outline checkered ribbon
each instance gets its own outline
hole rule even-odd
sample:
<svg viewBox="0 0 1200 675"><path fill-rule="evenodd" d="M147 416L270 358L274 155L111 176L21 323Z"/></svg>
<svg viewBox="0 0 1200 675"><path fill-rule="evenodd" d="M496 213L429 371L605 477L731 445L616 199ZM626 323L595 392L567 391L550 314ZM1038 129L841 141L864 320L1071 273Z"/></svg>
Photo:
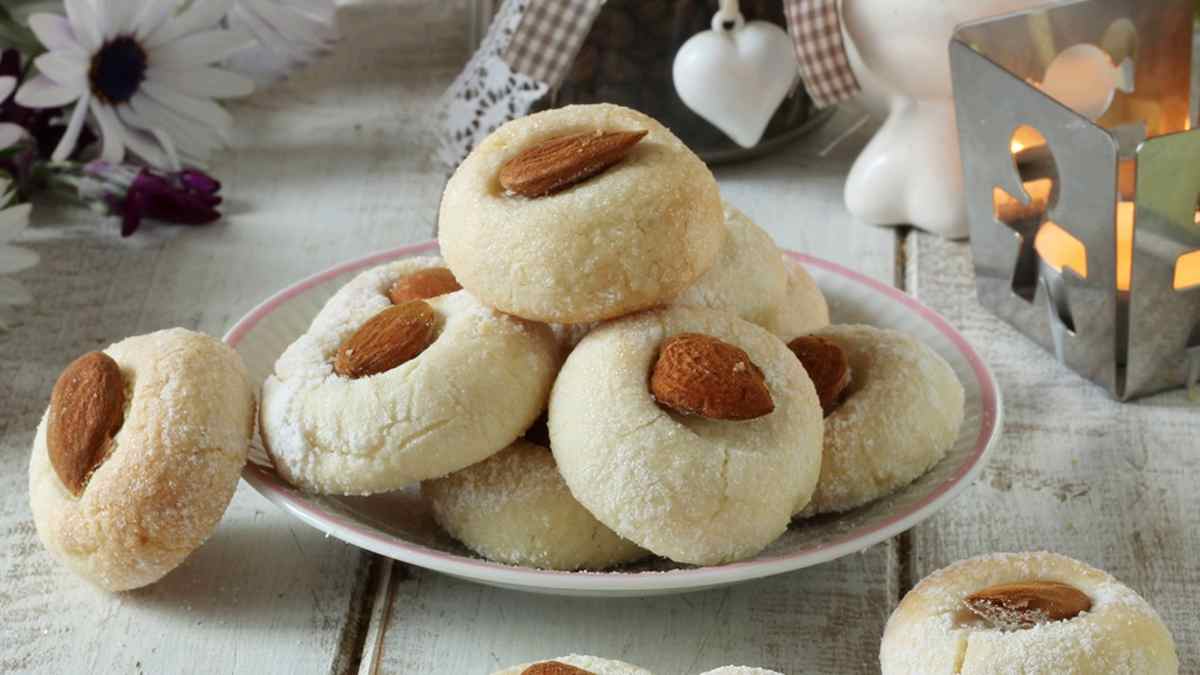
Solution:
<svg viewBox="0 0 1200 675"><path fill-rule="evenodd" d="M531 0L503 55L504 60L512 70L553 86L561 83L590 29L605 0Z"/></svg>
<svg viewBox="0 0 1200 675"><path fill-rule="evenodd" d="M839 6L840 0L784 0L784 10L799 62L801 75L806 89L817 107L826 107L852 97L862 89L851 68L842 33Z"/></svg>

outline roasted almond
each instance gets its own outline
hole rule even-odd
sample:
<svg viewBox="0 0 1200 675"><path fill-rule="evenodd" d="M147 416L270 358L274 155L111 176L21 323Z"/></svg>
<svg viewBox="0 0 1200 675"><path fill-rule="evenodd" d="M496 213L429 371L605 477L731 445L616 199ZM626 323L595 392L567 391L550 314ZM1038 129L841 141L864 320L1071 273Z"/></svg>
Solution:
<svg viewBox="0 0 1200 675"><path fill-rule="evenodd" d="M52 466L65 487L75 496L81 495L95 469L103 462L114 437L123 423L125 402L125 385L119 367L112 358L101 352L88 352L69 364L55 383L51 396L47 433L48 454Z"/></svg>
<svg viewBox="0 0 1200 675"><path fill-rule="evenodd" d="M797 357L807 372L816 389L824 415L828 416L840 405L843 395L851 380L849 364L845 351L833 341L818 336L800 336L788 343L788 347Z"/></svg>
<svg viewBox="0 0 1200 675"><path fill-rule="evenodd" d="M992 586L968 596L964 602L969 610L996 628L1007 629L1017 629L1028 628L1038 624L1071 619L1091 609L1092 601L1086 594L1071 585L1052 581L1030 581Z"/></svg>
<svg viewBox="0 0 1200 675"><path fill-rule="evenodd" d="M664 341L651 374L649 387L652 395L659 404L685 414L696 414L710 419L743 420L761 417L773 411L774 405L762 372L742 349L710 336L683 332Z"/></svg>
<svg viewBox="0 0 1200 675"><path fill-rule="evenodd" d="M388 371L416 357L431 345L436 338L437 321L435 313L430 305L422 300L415 300L386 308L366 322L339 347L334 362L334 370L337 374L351 378L360 378Z"/></svg>
<svg viewBox="0 0 1200 675"><path fill-rule="evenodd" d="M528 148L503 165L499 174L499 182L508 193L533 198L544 196L564 189L602 172L622 160L629 152L648 132L644 131L605 131L597 130L553 138Z"/></svg>
<svg viewBox="0 0 1200 675"><path fill-rule="evenodd" d="M460 290L461 286L451 271L443 267L421 270L400 278L393 282L388 290L388 295L393 304L399 305L412 300L425 300L454 292Z"/></svg>
<svg viewBox="0 0 1200 675"><path fill-rule="evenodd" d="M522 671L522 675L596 675L589 671L556 661L548 661L531 665Z"/></svg>

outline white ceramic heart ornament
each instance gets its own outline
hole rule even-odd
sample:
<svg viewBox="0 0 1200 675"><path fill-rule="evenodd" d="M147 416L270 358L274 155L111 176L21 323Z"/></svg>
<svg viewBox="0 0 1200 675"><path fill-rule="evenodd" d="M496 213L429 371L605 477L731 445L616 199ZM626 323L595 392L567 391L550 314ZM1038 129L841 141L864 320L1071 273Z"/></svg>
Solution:
<svg viewBox="0 0 1200 675"><path fill-rule="evenodd" d="M746 22L734 3L722 2L722 8L713 18L712 29L698 33L685 42L674 57L673 80L678 95L687 106L742 147L752 147L760 141L771 117L792 88L798 73L798 65L792 43L786 31L772 23L761 21Z"/></svg>

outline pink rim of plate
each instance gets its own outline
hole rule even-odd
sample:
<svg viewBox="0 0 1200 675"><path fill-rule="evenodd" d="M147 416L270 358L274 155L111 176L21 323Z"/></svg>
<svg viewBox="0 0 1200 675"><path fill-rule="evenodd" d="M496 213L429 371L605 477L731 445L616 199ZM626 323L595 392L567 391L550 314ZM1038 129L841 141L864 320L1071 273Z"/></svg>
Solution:
<svg viewBox="0 0 1200 675"><path fill-rule="evenodd" d="M510 566L440 551L392 537L344 516L324 510L286 484L265 467L249 463L242 477L266 498L317 529L378 554L448 574L503 585L549 590L598 592L702 588L774 575L829 561L862 550L901 533L928 517L969 485L982 469L1001 422L1000 392L988 366L961 335L939 314L897 289L838 264L787 250L785 255L808 266L818 268L873 289L913 311L942 334L965 359L976 378L981 394L981 429L968 462L921 501L867 527L860 528L802 551L716 566L652 572L567 572ZM403 257L436 253L436 240L380 252L331 267L284 289L262 302L234 325L223 339L235 349L248 332L283 303L336 277Z"/></svg>

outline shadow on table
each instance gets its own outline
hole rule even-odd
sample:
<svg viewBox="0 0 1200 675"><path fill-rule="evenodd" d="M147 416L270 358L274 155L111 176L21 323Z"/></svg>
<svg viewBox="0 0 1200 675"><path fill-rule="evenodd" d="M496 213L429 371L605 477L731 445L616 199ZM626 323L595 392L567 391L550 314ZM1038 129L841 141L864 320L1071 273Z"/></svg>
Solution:
<svg viewBox="0 0 1200 675"><path fill-rule="evenodd" d="M300 634L331 622L344 622L354 589L365 586L370 567L370 556L365 552L324 535L278 513L265 504L251 515L227 516L212 538L176 569L154 585L121 596L127 603L171 619L184 619L200 624L213 622L233 629L248 628L294 629Z"/></svg>

